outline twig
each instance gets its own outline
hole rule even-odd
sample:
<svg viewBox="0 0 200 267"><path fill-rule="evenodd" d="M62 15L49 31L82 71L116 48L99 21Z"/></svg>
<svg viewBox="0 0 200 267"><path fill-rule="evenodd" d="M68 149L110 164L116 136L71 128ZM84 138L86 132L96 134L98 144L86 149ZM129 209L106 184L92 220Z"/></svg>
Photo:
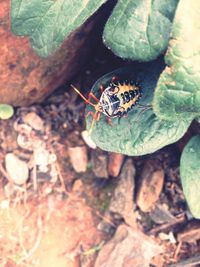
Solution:
<svg viewBox="0 0 200 267"><path fill-rule="evenodd" d="M19 242L21 249L22 247L23 253L27 255L28 254L26 249L23 243L23 239L22 234L23 224L25 220L29 215L30 214L30 210L26 210L25 214L24 215L18 224L17 223L16 230L19 226Z"/></svg>
<svg viewBox="0 0 200 267"><path fill-rule="evenodd" d="M101 215L101 213L93 208L92 209L95 213L96 215L102 219L107 223L113 227L116 228L118 227L111 221L112 220L108 218L104 215Z"/></svg>
<svg viewBox="0 0 200 267"><path fill-rule="evenodd" d="M200 255L196 256L195 256L185 260L183 260L179 262L174 264L168 265L165 267L182 267L197 266L195 265L200 264Z"/></svg>
<svg viewBox="0 0 200 267"><path fill-rule="evenodd" d="M63 192L67 194L67 191L65 185L63 176L62 176L60 168L58 163L56 162L55 164L57 172L58 172L58 176L60 181Z"/></svg>
<svg viewBox="0 0 200 267"><path fill-rule="evenodd" d="M185 220L185 215L183 214L181 214L180 218L176 218L176 220L172 222L160 225L154 228L147 232L148 235L155 235L162 231L169 229L167 228L175 227L177 225L184 223L186 219Z"/></svg>
<svg viewBox="0 0 200 267"><path fill-rule="evenodd" d="M180 251L181 250L182 242L179 242L174 253L173 258L176 263L177 259L177 258Z"/></svg>
<svg viewBox="0 0 200 267"><path fill-rule="evenodd" d="M33 170L32 174L33 172L33 187L35 193L37 190L37 172L36 165L34 162Z"/></svg>
<svg viewBox="0 0 200 267"><path fill-rule="evenodd" d="M6 170L4 168L1 161L0 162L0 171L3 175L3 176L7 178L8 181L12 184L13 184L13 182Z"/></svg>
<svg viewBox="0 0 200 267"><path fill-rule="evenodd" d="M20 259L19 264L31 257L35 252L39 246L40 243L42 238L42 232L43 230L42 225L41 212L41 208L39 205L38 213L38 217L37 222L38 232L37 237L33 246L26 254L25 256Z"/></svg>

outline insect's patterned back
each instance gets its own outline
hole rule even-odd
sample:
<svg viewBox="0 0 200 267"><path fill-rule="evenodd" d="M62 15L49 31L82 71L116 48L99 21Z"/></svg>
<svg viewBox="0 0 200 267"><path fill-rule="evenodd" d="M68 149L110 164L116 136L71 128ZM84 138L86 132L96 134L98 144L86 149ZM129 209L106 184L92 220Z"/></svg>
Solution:
<svg viewBox="0 0 200 267"><path fill-rule="evenodd" d="M142 90L140 86L138 84L134 84L131 82L124 81L126 82L119 82L115 83L115 82L111 83L110 86L105 89L100 99L100 104L102 107L104 115L105 114L110 117L122 117L126 115L138 102L142 94Z"/></svg>

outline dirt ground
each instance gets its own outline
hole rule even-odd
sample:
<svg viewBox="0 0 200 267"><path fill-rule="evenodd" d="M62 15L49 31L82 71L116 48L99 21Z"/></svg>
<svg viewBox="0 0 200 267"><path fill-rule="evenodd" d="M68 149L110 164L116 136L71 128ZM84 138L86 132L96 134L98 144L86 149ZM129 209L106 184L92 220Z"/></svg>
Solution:
<svg viewBox="0 0 200 267"><path fill-rule="evenodd" d="M84 141L84 104L71 88L67 85L59 89L42 104L29 107L16 109L14 117L7 121L0 121L0 186L0 267L24 266L53 267L138 267L152 266L156 267L169 266L173 267L186 266L197 266L200 262L200 224L198 220L193 219L187 208L180 184L179 171L179 165L180 153L187 136L177 143L167 147L151 155L140 157L128 157L91 148ZM102 49L102 54L92 60L72 83L82 88L90 88L94 81L105 73L125 64Z"/></svg>

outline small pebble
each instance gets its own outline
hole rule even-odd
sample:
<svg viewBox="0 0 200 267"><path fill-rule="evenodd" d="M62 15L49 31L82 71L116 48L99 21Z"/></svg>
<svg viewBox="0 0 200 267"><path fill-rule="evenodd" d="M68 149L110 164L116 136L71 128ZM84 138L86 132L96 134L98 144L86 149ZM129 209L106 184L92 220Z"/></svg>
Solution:
<svg viewBox="0 0 200 267"><path fill-rule="evenodd" d="M49 163L49 153L46 149L42 147L40 149L38 146L38 148L34 150L34 163L39 166L43 166L45 167L46 165L46 168Z"/></svg>
<svg viewBox="0 0 200 267"><path fill-rule="evenodd" d="M169 223L176 223L176 217L171 214L168 207L165 207L165 205L155 204L155 205L154 209L151 210L149 214L153 222L157 224Z"/></svg>
<svg viewBox="0 0 200 267"><path fill-rule="evenodd" d="M31 142L29 137L28 139L28 136L24 134L19 134L17 138L17 143L21 148L32 151L32 142Z"/></svg>
<svg viewBox="0 0 200 267"><path fill-rule="evenodd" d="M88 158L87 154L87 150L85 146L81 146L77 147L70 147L68 148L68 152L70 159L72 165L74 169L77 173L84 172L87 170Z"/></svg>
<svg viewBox="0 0 200 267"><path fill-rule="evenodd" d="M72 187L73 192L79 193L83 191L83 181L82 183L81 179L79 179L75 181L73 185L73 189Z"/></svg>
<svg viewBox="0 0 200 267"><path fill-rule="evenodd" d="M155 204L158 200L162 190L164 182L164 172L159 163L159 161L155 160L148 160L144 166L142 173L141 172L140 183L136 199L136 202L140 209L144 212L148 212L152 210L155 206Z"/></svg>
<svg viewBox="0 0 200 267"><path fill-rule="evenodd" d="M10 178L15 184L20 185L24 184L28 179L29 175L29 170L26 162L21 160L12 153L8 153L5 157L5 164L6 170Z"/></svg>
<svg viewBox="0 0 200 267"><path fill-rule="evenodd" d="M96 177L101 178L108 178L109 176L107 166L108 162L108 158L107 153L99 149L95 150L93 150L91 156L91 161L93 173L94 173Z"/></svg>
<svg viewBox="0 0 200 267"><path fill-rule="evenodd" d="M0 209L9 209L10 205L10 200L4 199L6 200L2 200L0 203Z"/></svg>
<svg viewBox="0 0 200 267"><path fill-rule="evenodd" d="M108 171L109 175L113 177L117 177L119 175L121 168L124 158L124 155L120 154L121 153L116 153L110 152L108 155Z"/></svg>
<svg viewBox="0 0 200 267"><path fill-rule="evenodd" d="M168 234L163 232L159 233L158 235L160 239L160 240L164 241L168 241L169 239L170 243L175 244L177 242L175 237L173 233L174 232L169 232Z"/></svg>
<svg viewBox="0 0 200 267"><path fill-rule="evenodd" d="M28 124L29 125L35 130L40 131L44 131L44 121L34 112L30 112L24 116L23 119L24 123Z"/></svg>
<svg viewBox="0 0 200 267"><path fill-rule="evenodd" d="M120 217L124 218L125 222L130 225L135 226L135 214L133 213L134 207L133 197L134 193L135 183L135 177L136 171L131 159L129 158L125 162L118 180L118 183L115 189L112 197L110 202L109 209L110 212L119 214L121 216Z"/></svg>

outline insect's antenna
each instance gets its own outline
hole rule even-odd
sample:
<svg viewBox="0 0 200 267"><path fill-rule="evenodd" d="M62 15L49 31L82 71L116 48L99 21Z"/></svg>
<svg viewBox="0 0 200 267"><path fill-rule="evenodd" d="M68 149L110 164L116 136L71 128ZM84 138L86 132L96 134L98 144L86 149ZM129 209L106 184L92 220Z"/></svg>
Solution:
<svg viewBox="0 0 200 267"><path fill-rule="evenodd" d="M95 123L97 119L96 120L98 112L97 110L93 116L93 119L90 127L88 132L89 134L90 135L94 126Z"/></svg>
<svg viewBox="0 0 200 267"><path fill-rule="evenodd" d="M82 100L83 98L85 102L93 106L94 107L96 107L96 105L90 102L78 89L71 84L71 86L75 91L77 93L81 96Z"/></svg>

